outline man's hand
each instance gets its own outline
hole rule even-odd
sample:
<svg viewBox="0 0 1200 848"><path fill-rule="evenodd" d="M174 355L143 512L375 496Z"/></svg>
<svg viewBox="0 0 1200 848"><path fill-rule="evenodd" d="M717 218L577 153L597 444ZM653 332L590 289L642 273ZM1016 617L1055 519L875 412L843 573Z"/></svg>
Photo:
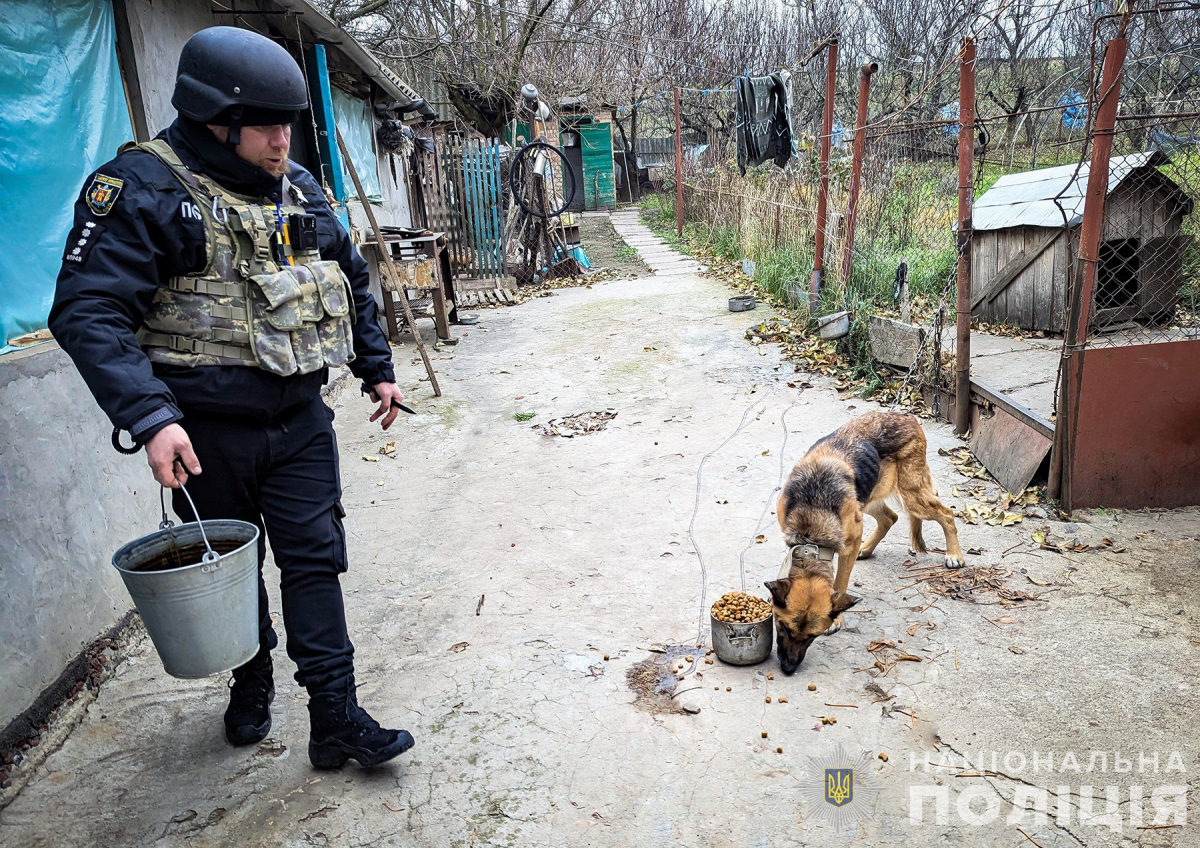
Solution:
<svg viewBox="0 0 1200 848"><path fill-rule="evenodd" d="M188 473L201 474L201 468L188 435L180 425L172 423L156 433L146 445L147 459L156 481L161 485L168 488L178 488L188 481Z"/></svg>
<svg viewBox="0 0 1200 848"><path fill-rule="evenodd" d="M404 397L398 386L393 382L383 382L375 385L373 390L370 394L370 401L380 403L379 407L371 416L369 421L374 422L382 417L381 425L383 430L387 431L400 412L397 408L392 407L392 400L402 401Z"/></svg>

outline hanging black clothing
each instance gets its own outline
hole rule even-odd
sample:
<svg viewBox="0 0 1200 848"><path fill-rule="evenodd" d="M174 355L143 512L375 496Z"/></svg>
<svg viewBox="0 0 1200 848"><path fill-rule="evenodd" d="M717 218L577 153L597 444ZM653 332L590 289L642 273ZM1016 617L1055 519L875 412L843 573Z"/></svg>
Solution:
<svg viewBox="0 0 1200 848"><path fill-rule="evenodd" d="M759 77L742 77L737 80L736 116L737 120L737 163L742 176L747 168L773 160L777 166L783 167L792 155L792 128L790 110L790 74L785 70L767 76Z"/></svg>

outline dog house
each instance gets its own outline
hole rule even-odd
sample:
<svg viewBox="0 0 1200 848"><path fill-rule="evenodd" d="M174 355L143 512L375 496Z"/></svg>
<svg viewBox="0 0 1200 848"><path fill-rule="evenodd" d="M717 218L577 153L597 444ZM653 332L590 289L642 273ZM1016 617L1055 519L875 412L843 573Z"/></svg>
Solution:
<svg viewBox="0 0 1200 848"><path fill-rule="evenodd" d="M1003 176L974 203L971 254L972 282L972 317L1027 329L1058 333L1065 332L1069 264L1076 255L1089 169L1086 164L1055 167ZM1177 293L1183 280L1183 254L1189 237L1181 234L1183 220L1192 210L1192 199L1163 171L1169 160L1162 152L1154 151L1112 158L1110 163L1104 226L1092 322L1093 327L1116 327L1123 322L1160 323L1173 316Z"/></svg>

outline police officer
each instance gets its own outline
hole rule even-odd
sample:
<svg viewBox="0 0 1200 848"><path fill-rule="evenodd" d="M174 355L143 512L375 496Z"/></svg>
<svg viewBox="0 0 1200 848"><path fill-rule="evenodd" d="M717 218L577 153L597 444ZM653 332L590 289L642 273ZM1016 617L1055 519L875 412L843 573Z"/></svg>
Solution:
<svg viewBox="0 0 1200 848"><path fill-rule="evenodd" d="M182 50L172 102L180 116L152 142L126 148L87 180L77 205L48 325L112 423L144 447L156 481L173 489L174 510L185 520L195 519L177 487L186 484L203 519L241 519L259 526L260 652L233 673L224 731L231 745L255 744L269 733L274 685L270 651L277 645L261 571L268 537L280 576L288 654L297 666L296 679L309 693L311 761L318 767L337 767L352 759L365 766L387 761L414 745L408 731L383 729L358 705L339 577L347 566L337 449L331 413L319 396L330 366L348 365L379 405L370 418L388 429L397 414L391 400L402 400L368 284L368 271L311 174L288 158L292 124L308 106L306 79L286 50L260 34L218 26L192 36Z"/></svg>

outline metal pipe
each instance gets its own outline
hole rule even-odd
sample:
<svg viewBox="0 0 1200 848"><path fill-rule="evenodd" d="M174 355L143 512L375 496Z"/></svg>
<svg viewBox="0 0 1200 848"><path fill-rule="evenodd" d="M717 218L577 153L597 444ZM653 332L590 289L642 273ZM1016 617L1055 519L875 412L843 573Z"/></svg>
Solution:
<svg viewBox="0 0 1200 848"><path fill-rule="evenodd" d="M1071 469L1078 424L1078 413L1083 375L1082 358L1088 332L1099 260L1099 249L1104 227L1104 215L1117 109L1119 104L1121 76L1128 45L1124 36L1109 41L1106 49L1100 88L1101 97L1092 135L1092 151L1079 238L1077 284L1072 287L1064 345L1063 362L1062 398L1059 404L1049 490L1059 496L1066 509L1071 510Z"/></svg>
<svg viewBox="0 0 1200 848"><path fill-rule="evenodd" d="M810 286L810 314L816 314L822 282L826 235L830 173L829 162L830 158L834 99L836 84L836 68L838 41L835 35L829 39L827 51L825 97L823 114L819 170L820 176L814 254L814 265Z"/></svg>
<svg viewBox="0 0 1200 848"><path fill-rule="evenodd" d="M975 125L975 71L976 45L971 37L964 38L960 74L958 224L955 411L954 422L956 435L964 435L970 429L970 343L971 295L970 261L973 196L973 156Z"/></svg>
<svg viewBox="0 0 1200 848"><path fill-rule="evenodd" d="M680 99L680 90L677 86L674 90L675 122L675 160L676 194L677 236L682 237L683 195L682 168L681 112Z"/></svg>
<svg viewBox="0 0 1200 848"><path fill-rule="evenodd" d="M862 163L865 152L868 101L871 76L878 71L878 63L872 62L861 67L855 140L853 152L846 225L846 232L842 264L842 280L848 282L850 277L859 193L860 189Z"/></svg>

